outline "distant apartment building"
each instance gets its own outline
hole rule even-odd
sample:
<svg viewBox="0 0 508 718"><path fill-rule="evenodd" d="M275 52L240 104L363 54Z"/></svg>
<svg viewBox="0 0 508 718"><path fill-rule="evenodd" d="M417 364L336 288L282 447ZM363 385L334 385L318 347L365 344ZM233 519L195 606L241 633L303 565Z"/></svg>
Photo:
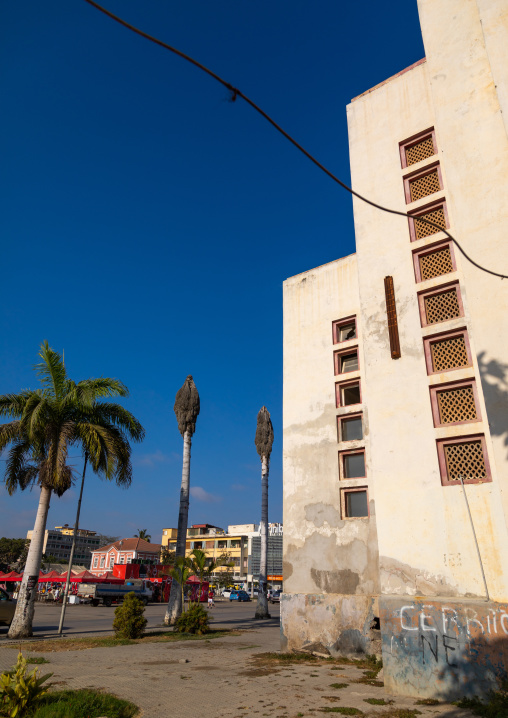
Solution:
<svg viewBox="0 0 508 718"><path fill-rule="evenodd" d="M270 588L282 589L283 585L283 525L280 523L269 523L268 528L267 563L267 581ZM247 582L249 587L257 585L259 581L260 562L261 554L261 538L258 528L256 531L249 534L249 546L248 571Z"/></svg>
<svg viewBox="0 0 508 718"><path fill-rule="evenodd" d="M58 526L51 530L46 530L44 540L43 549L43 553L49 556L53 556L60 561L69 561L74 532L74 528L66 524L63 526ZM89 569L91 564L92 551L99 547L101 540L96 532L83 529L78 529L73 563L81 565ZM33 530L27 531L27 539L32 539Z"/></svg>
<svg viewBox="0 0 508 718"><path fill-rule="evenodd" d="M93 574L99 576L113 569L114 564L124 564L142 562L158 563L160 559L161 544L157 544L151 543L143 539L135 537L136 538L124 538L99 548L92 553L92 562L90 570Z"/></svg>
<svg viewBox="0 0 508 718"><path fill-rule="evenodd" d="M379 652L382 646L385 685L393 692L447 700L497 687L508 669L506 646L508 630L508 332L508 284L469 263L443 230L449 230L474 260L492 270L508 274L508 16L501 0L418 0L426 57L354 99L347 108L353 188L377 203L411 215L409 221L353 199L356 253L292 277L284 283L284 592L281 608L283 647L289 650L317 645L331 653Z"/></svg>

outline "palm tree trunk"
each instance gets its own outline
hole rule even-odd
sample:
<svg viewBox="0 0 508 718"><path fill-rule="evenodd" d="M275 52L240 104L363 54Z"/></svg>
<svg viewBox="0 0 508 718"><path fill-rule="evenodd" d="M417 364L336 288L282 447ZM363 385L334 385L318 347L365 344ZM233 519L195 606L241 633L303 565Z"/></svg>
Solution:
<svg viewBox="0 0 508 718"><path fill-rule="evenodd" d="M271 618L268 611L267 590L267 550L268 528L268 458L263 454L262 461L262 494L261 511L260 534L261 540L260 565L258 597L255 615L256 619Z"/></svg>
<svg viewBox="0 0 508 718"><path fill-rule="evenodd" d="M178 520L177 539L175 555L175 560L180 557L185 557L189 506L190 465L191 455L191 433L185 430L184 437L182 479L181 483L179 516ZM177 619L181 615L183 608L183 585L180 592L177 582L173 580L164 621L165 625L174 625Z"/></svg>
<svg viewBox="0 0 508 718"><path fill-rule="evenodd" d="M60 619L58 631L58 635L62 633L65 614L66 606L70 583L70 575L72 567L79 526L80 511L82 499L88 456L85 454L84 466L83 471L80 492L77 508L76 518L71 549L69 563L63 599Z"/></svg>
<svg viewBox="0 0 508 718"><path fill-rule="evenodd" d="M32 627L34 612L34 606L37 593L38 581L42 557L47 517L50 505L51 489L41 486L40 498L34 527L20 589L18 595L16 609L11 626L8 633L8 638L13 639L26 638L32 636Z"/></svg>

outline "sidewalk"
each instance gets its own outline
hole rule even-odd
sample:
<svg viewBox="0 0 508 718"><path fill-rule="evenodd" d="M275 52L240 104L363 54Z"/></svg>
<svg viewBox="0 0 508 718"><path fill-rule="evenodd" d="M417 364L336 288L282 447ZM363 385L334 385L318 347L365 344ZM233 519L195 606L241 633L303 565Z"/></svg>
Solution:
<svg viewBox="0 0 508 718"><path fill-rule="evenodd" d="M340 706L358 708L365 716L401 716L392 709L416 710L421 713L405 713L402 718L471 718L472 714L449 705L428 706L416 705L416 699L395 698L386 694L383 688L354 682L364 676L364 671L352 666L331 666L322 660L315 664L275 664L256 657L265 652L276 652L279 648L279 629L268 622L263 626L246 630L240 635L209 640L143 644L76 651L43 653L39 651L30 655L44 655L51 663L41 666L42 673L54 671L52 682L58 688L99 688L136 703L141 709L143 718L218 718L267 716L281 718L311 717L322 710ZM0 648L0 672L15 663L18 644L3 643ZM391 706L372 705L364 701L371 698L395 701Z"/></svg>

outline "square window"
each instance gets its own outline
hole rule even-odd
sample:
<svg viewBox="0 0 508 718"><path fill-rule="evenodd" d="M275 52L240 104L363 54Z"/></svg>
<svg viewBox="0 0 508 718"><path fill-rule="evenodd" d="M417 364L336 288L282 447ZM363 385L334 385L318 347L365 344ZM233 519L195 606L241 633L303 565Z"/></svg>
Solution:
<svg viewBox="0 0 508 718"><path fill-rule="evenodd" d="M464 313L458 281L426 292L422 292L418 294L419 301L420 317L422 326L427 326L460 317L464 316Z"/></svg>
<svg viewBox="0 0 508 718"><path fill-rule="evenodd" d="M434 129L431 128L400 143L400 149L401 165L403 169L417 163L429 158L437 154L437 146Z"/></svg>
<svg viewBox="0 0 508 718"><path fill-rule="evenodd" d="M334 344L347 341L354 339L357 335L356 318L353 316L333 322L332 326L333 342Z"/></svg>
<svg viewBox="0 0 508 718"><path fill-rule="evenodd" d="M342 491L341 494L342 514L343 518L368 518L369 515L367 490L363 488L358 489L347 489Z"/></svg>
<svg viewBox="0 0 508 718"><path fill-rule="evenodd" d="M430 204L413 213L409 220L410 238L412 242L421 239L429 237L449 227L448 215L447 213L446 202L443 200L436 203ZM438 228L426 223L421 219L430 221L439 226Z"/></svg>
<svg viewBox="0 0 508 718"><path fill-rule="evenodd" d="M341 478L347 479L362 478L366 476L365 467L365 455L363 450L356 452L340 453L341 467Z"/></svg>
<svg viewBox="0 0 508 718"><path fill-rule="evenodd" d="M472 366L472 359L466 329L458 331L427 338L424 340L425 354L428 374L432 374Z"/></svg>
<svg viewBox="0 0 508 718"><path fill-rule="evenodd" d="M436 245L414 253L413 257L416 281L421 282L456 271L456 264L452 244L449 242Z"/></svg>
<svg viewBox="0 0 508 718"><path fill-rule="evenodd" d="M483 483L492 481L490 467L487 454L485 439L484 435L476 435L451 439L437 440L438 455L442 485L461 485L461 478L464 483Z"/></svg>
<svg viewBox="0 0 508 718"><path fill-rule="evenodd" d="M481 416L476 386L474 379L466 382L458 382L447 384L441 384L430 387L431 400L434 424L437 427L469 423L474 422L481 421Z"/></svg>
<svg viewBox="0 0 508 718"><path fill-rule="evenodd" d="M404 178L405 199L407 204L417 201L440 191L443 187L439 164L436 163L430 167Z"/></svg>
<svg viewBox="0 0 508 718"><path fill-rule="evenodd" d="M336 406L338 407L349 406L361 403L361 398L360 381L353 381L355 382L341 383L336 383Z"/></svg>
<svg viewBox="0 0 508 718"><path fill-rule="evenodd" d="M359 369L358 351L356 348L351 350L345 350L334 352L334 369L336 375L356 371Z"/></svg>
<svg viewBox="0 0 508 718"><path fill-rule="evenodd" d="M339 417L339 441L348 441L363 440L363 434L362 415L355 415L350 417Z"/></svg>

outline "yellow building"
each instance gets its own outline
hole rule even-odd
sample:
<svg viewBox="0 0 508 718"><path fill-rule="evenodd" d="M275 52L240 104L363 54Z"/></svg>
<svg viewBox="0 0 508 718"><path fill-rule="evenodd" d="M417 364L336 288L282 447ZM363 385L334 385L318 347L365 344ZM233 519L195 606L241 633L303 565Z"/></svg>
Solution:
<svg viewBox="0 0 508 718"><path fill-rule="evenodd" d="M233 570L233 582L238 583L247 581L248 563L248 532L254 530L254 524L231 527L237 530L233 533L227 533L221 528L207 524L196 524L187 529L186 556L190 555L195 549L202 549L210 560L216 560L226 553L234 565ZM162 548L172 551L176 550L177 528L165 528L162 532ZM218 568L214 575L231 569L224 566Z"/></svg>

